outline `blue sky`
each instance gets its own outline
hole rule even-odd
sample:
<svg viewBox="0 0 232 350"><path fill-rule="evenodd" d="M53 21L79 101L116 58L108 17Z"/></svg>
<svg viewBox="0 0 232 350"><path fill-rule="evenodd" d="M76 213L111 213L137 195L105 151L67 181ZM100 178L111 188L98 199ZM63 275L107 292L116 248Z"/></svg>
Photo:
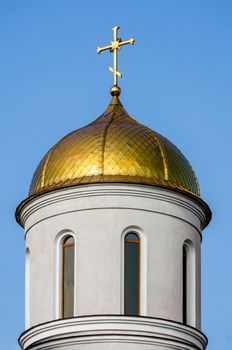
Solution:
<svg viewBox="0 0 232 350"><path fill-rule="evenodd" d="M201 188L202 197L210 206L213 212L213 220L203 234L202 251L202 328L209 339L208 350L229 349L232 345L232 279L231 268L232 264L231 201L231 154L232 48L231 44L232 30L232 2L224 0L188 0L98 1L62 0L6 1L0 0L0 86L1 144L1 190L0 213L2 247L0 257L1 288L0 311L1 347L6 350L18 349L17 338L24 328L24 244L23 231L14 221L14 210L18 203L27 196L31 178L39 161L51 146L67 133L88 123L100 114L106 107L110 99L109 90L112 84L112 76L107 67L112 64L112 57L106 51L99 56L96 52L97 45L108 44L112 37L112 26L120 25L120 35L124 40L134 35L137 43L132 47L124 47L120 53L119 69L123 74L120 84L122 90L121 101L128 112L140 122L164 135L180 148L195 169Z"/></svg>

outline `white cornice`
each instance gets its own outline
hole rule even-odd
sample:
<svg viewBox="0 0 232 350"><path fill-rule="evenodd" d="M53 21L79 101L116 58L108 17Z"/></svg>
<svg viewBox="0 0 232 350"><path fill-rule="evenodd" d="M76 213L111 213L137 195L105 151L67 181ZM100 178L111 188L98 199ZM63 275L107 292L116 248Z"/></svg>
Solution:
<svg viewBox="0 0 232 350"><path fill-rule="evenodd" d="M36 212L47 208L62 202L87 198L105 197L106 198L113 197L144 198L173 204L182 208L190 212L197 217L203 227L206 220L206 216L204 211L200 204L186 196L170 190L150 186L126 184L97 184L93 185L86 185L73 187L59 190L44 194L33 199L24 206L21 212L21 222L24 226L26 221ZM152 211L162 213L161 211L154 210L154 208L137 208L135 200L132 206L128 207L126 204L121 206L113 205L108 205L109 208L122 209L138 209ZM81 201L79 201L80 205L75 211L106 208L108 206L97 206L94 202L92 207L81 207ZM62 214L66 212L63 210Z"/></svg>
<svg viewBox="0 0 232 350"><path fill-rule="evenodd" d="M169 349L184 350L190 349L204 350L207 344L207 338L198 330L182 324L171 321L153 318L141 317L133 317L116 315L108 316L86 316L60 320L49 322L33 327L22 334L19 340L22 350L27 348L39 350L52 349L57 345L62 348L66 346L76 346L80 344L92 344L101 343L103 347L107 343L131 343L131 349L133 349L133 344L140 344L142 350L144 345L154 345Z"/></svg>

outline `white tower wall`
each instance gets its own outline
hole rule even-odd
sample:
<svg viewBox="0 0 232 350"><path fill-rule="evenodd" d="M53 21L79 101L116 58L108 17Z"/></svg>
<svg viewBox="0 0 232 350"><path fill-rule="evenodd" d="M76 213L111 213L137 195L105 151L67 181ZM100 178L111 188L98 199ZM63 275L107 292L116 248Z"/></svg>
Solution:
<svg viewBox="0 0 232 350"><path fill-rule="evenodd" d="M55 191L39 196L25 205L21 213L21 219L25 227L27 255L26 262L26 327L28 331L21 336L21 344L24 350L29 345L36 349L58 349L72 350L124 349L147 349L147 345L153 345L152 349L204 349L207 339L196 329L200 329L200 247L202 227L206 219L204 211L199 203L177 192L150 186L122 184L98 184L81 186ZM136 232L141 241L140 309L140 317L124 316L124 238L127 232ZM79 317L60 320L61 239L69 233L75 238L75 278L74 315ZM182 325L183 317L183 246L186 242L189 249L187 311L187 325Z"/></svg>

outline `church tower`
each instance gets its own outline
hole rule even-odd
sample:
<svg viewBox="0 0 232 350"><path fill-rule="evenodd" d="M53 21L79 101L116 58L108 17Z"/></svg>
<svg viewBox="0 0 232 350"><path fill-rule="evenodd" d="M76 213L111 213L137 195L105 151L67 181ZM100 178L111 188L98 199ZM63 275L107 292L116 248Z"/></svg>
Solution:
<svg viewBox="0 0 232 350"><path fill-rule="evenodd" d="M25 229L26 251L25 316L27 329L20 337L19 342L23 350L104 350L149 350L204 350L208 340L201 331L200 250L202 231L210 221L211 215L210 209L200 197L198 181L190 164L177 147L164 137L133 119L123 107L119 99L120 91L117 80L121 75L118 71L117 53L120 46L135 43L133 38L123 41L117 37L118 27L113 27L114 37L111 45L96 49L99 53L105 50L112 52L115 64L110 70L114 75L114 85L111 91L112 99L102 115L86 126L67 135L51 148L38 165L32 180L29 196L16 209L16 219Z"/></svg>

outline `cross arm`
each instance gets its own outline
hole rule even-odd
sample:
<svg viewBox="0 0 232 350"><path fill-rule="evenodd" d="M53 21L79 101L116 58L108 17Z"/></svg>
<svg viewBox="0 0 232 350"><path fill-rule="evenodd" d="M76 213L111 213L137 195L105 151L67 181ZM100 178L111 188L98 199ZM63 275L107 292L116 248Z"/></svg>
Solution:
<svg viewBox="0 0 232 350"><path fill-rule="evenodd" d="M130 39L125 41L121 41L119 42L119 46L122 46L128 44L132 44L133 45L135 41L135 40L132 36Z"/></svg>
<svg viewBox="0 0 232 350"><path fill-rule="evenodd" d="M105 50L109 50L107 49L112 50L112 45L107 45L109 46L99 47L98 45L97 49L97 53L100 54L100 52L104 51Z"/></svg>

